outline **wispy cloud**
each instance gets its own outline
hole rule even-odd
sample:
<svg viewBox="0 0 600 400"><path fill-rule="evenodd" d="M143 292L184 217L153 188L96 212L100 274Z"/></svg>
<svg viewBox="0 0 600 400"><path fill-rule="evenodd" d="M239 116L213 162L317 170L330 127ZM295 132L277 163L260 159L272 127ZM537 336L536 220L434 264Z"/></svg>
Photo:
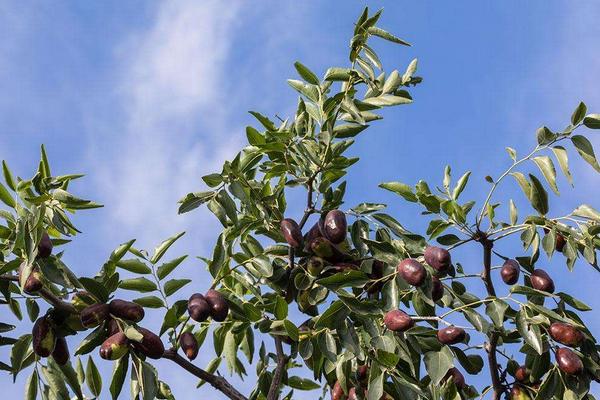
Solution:
<svg viewBox="0 0 600 400"><path fill-rule="evenodd" d="M105 200L113 223L117 222L123 230L140 238L156 240L167 233L182 227L186 219L176 218L176 201L183 193L199 186L199 177L215 168L239 146L235 139L226 139L228 104L221 93L224 67L229 53L235 18L240 9L239 2L230 2L226 8L218 1L197 2L164 2L156 9L155 18L147 29L134 33L117 48L117 57L119 68L117 97L121 110L114 128L122 130L121 134L110 137L117 151L114 162L105 163L97 153L101 190L110 195ZM104 139L97 137L91 145L95 146Z"/></svg>

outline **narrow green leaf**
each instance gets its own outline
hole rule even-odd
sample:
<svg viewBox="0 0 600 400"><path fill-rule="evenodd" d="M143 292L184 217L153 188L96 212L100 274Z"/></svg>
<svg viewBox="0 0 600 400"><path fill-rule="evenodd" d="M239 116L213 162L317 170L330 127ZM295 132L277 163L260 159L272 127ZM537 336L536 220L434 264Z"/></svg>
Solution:
<svg viewBox="0 0 600 400"><path fill-rule="evenodd" d="M571 124L574 126L580 123L583 119L587 111L587 107L584 102L580 102L577 107L574 111L571 117Z"/></svg>
<svg viewBox="0 0 600 400"><path fill-rule="evenodd" d="M531 185L530 200L533 207L542 215L546 215L549 209L548 200L548 196L546 191L541 183L538 178L531 174L528 175L531 181Z"/></svg>
<svg viewBox="0 0 600 400"><path fill-rule="evenodd" d="M96 397L100 395L102 387L102 379L98 369L95 364L91 356L88 359L86 370L86 382L89 389L92 394Z"/></svg>
<svg viewBox="0 0 600 400"><path fill-rule="evenodd" d="M297 61L294 65L299 75L305 80L309 83L313 84L314 85L319 85L320 83L319 78L307 67L301 63Z"/></svg>
<svg viewBox="0 0 600 400"><path fill-rule="evenodd" d="M146 297L137 298L132 301L144 307L153 308L160 308L165 306L163 300L156 296L144 296Z"/></svg>
<svg viewBox="0 0 600 400"><path fill-rule="evenodd" d="M588 163L598 172L600 172L600 166L597 161L592 144L586 137L579 135L574 135L571 140L581 157Z"/></svg>
<svg viewBox="0 0 600 400"><path fill-rule="evenodd" d="M167 239L160 244L155 250L154 254L151 259L150 262L153 264L157 263L162 257L169 248L180 238L185 234L185 232L181 232Z"/></svg>
<svg viewBox="0 0 600 400"><path fill-rule="evenodd" d="M16 202L12 195L10 193L2 183L0 183L0 201L1 201L8 206L12 208L16 207Z"/></svg>
<svg viewBox="0 0 600 400"><path fill-rule="evenodd" d="M143 277L138 278L126 279L120 282L119 287L125 290L131 290L141 292L149 292L157 290L156 284L148 279Z"/></svg>
<svg viewBox="0 0 600 400"><path fill-rule="evenodd" d="M164 279L166 277L178 266L187 258L187 255L184 255L172 260L165 263L158 267L157 271L157 275L160 280Z"/></svg>
<svg viewBox="0 0 600 400"><path fill-rule="evenodd" d="M6 183L11 190L16 191L16 184L13 176L6 162L3 159L2 163L3 171L4 178Z"/></svg>
<svg viewBox="0 0 600 400"><path fill-rule="evenodd" d="M167 281L164 286L165 296L169 296L173 294L181 288L191 282L191 280L189 279L174 279Z"/></svg>
<svg viewBox="0 0 600 400"><path fill-rule="evenodd" d="M368 28L368 33L375 36L382 38L391 42L407 46L412 46L407 42L378 27L373 26Z"/></svg>
<svg viewBox="0 0 600 400"><path fill-rule="evenodd" d="M591 129L600 129L600 114L590 114L583 118L583 124L587 127Z"/></svg>
<svg viewBox="0 0 600 400"><path fill-rule="evenodd" d="M121 268L134 273L141 274L149 274L153 271L143 262L138 259L128 259L126 260L121 260L116 263L117 267Z"/></svg>
<svg viewBox="0 0 600 400"><path fill-rule="evenodd" d="M556 184L556 171L553 163L551 159L547 156L539 156L532 159L538 167L549 184L552 190L558 195L559 193L558 188Z"/></svg>
<svg viewBox="0 0 600 400"><path fill-rule="evenodd" d="M553 152L563 173L567 179L569 183L573 186L573 179L569 169L568 162L568 157L567 152L565 148L561 146L555 146L551 148Z"/></svg>
<svg viewBox="0 0 600 400"><path fill-rule="evenodd" d="M109 389L113 400L117 400L122 389L123 384L125 380L128 368L129 362L129 356L128 354L115 361L113 369L111 383Z"/></svg>

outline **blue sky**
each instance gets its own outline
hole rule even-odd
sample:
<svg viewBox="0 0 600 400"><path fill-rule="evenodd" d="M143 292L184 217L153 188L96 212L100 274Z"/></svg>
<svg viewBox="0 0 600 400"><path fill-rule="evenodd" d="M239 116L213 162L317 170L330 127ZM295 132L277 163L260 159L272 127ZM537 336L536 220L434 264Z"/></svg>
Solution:
<svg viewBox="0 0 600 400"><path fill-rule="evenodd" d="M18 174L26 176L36 167L39 145L45 142L56 173L82 172L88 176L73 187L77 193L105 204L105 208L81 214L74 219L85 233L73 241L64 257L78 274L94 274L117 244L138 237L139 247L151 249L164 238L185 229L188 233L171 254L208 255L219 227L206 209L178 217L176 201L185 193L202 189L201 176L215 170L245 142L244 127L253 122L247 111L289 115L297 97L284 80L294 76L293 62L298 59L320 74L331 65L345 65L352 24L364 5L385 9L380 25L414 44L410 49L380 43L376 46L385 66L402 69L413 58L419 58L419 73L426 81L413 91L415 104L385 112L385 119L359 138L351 153L361 156L360 166L349 173L348 207L361 201L390 202L390 210L408 227L420 231L426 224L414 206L400 204L395 197L375 188L380 181L399 180L412 185L421 178L439 184L444 166L449 163L457 177L468 169L474 172L465 195L481 201L487 186L484 175L496 176L509 165L504 146L512 146L522 153L534 146L534 129L544 124L557 130L567 124L573 108L583 99L592 112L600 112L600 59L598 51L600 4L592 1L462 2L354 1L162 2L132 1L75 2L7 1L0 3L0 154ZM561 199L551 198L553 215L563 215L583 202L599 208L596 173L571 153L575 192L560 178ZM600 299L595 292L600 276L582 263L570 275L557 258L549 266L559 290L576 292L587 303L600 309ZM206 289L210 277L192 256L178 273L196 279L188 291ZM189 379L161 362L158 369L181 399L186 397ZM480 268L478 248L456 254L455 258L474 269ZM511 181L500 194L523 202L523 197ZM596 310L586 317L593 331L600 332ZM4 389L19 397L23 381ZM213 355L209 347L198 363L203 366ZM254 383L251 376L241 387L247 392ZM502 252L519 251L510 244Z"/></svg>

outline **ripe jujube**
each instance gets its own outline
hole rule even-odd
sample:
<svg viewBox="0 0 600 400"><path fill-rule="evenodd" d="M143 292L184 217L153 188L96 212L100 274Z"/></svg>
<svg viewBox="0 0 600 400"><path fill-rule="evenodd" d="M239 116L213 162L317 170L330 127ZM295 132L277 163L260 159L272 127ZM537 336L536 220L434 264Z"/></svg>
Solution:
<svg viewBox="0 0 600 400"><path fill-rule="evenodd" d="M82 325L87 328L93 327L99 325L107 319L109 315L109 304L94 304L83 309L80 314L80 317Z"/></svg>
<svg viewBox="0 0 600 400"><path fill-rule="evenodd" d="M449 369L445 376L442 380L444 382L448 380L449 379L451 379L458 389L462 389L466 387L466 385L464 375L456 368L454 367Z"/></svg>
<svg viewBox="0 0 600 400"><path fill-rule="evenodd" d="M118 299L113 299L109 304L109 312L116 317L130 321L137 322L141 321L144 318L145 314L143 307L136 303Z"/></svg>
<svg viewBox="0 0 600 400"><path fill-rule="evenodd" d="M347 231L347 222L345 214L339 210L332 210L327 213L323 222L323 228L324 234L333 244L338 244L344 241L346 237Z"/></svg>
<svg viewBox="0 0 600 400"><path fill-rule="evenodd" d="M550 276L543 270L539 269L536 269L531 273L530 278L531 284L533 288L538 290L543 291L550 293L553 293L555 289L554 283Z"/></svg>
<svg viewBox="0 0 600 400"><path fill-rule="evenodd" d="M214 320L218 322L222 322L226 319L229 312L229 306L224 296L218 291L213 289L209 289L204 297L206 301L210 307L211 315Z"/></svg>
<svg viewBox="0 0 600 400"><path fill-rule="evenodd" d="M60 365L64 365L68 362L69 358L69 351L67 343L65 337L58 337L56 341L55 347L52 353L53 359Z"/></svg>
<svg viewBox="0 0 600 400"><path fill-rule="evenodd" d="M519 385L513 385L513 386L510 393L511 397L509 398L512 400L531 400L531 398L528 392L524 388Z"/></svg>
<svg viewBox="0 0 600 400"><path fill-rule="evenodd" d="M30 273L25 282L23 287L23 291L28 294L33 294L39 292L43 287L43 283L41 279L41 274L37 266L33 266ZM19 280L24 270L28 263L24 262L19 265Z"/></svg>
<svg viewBox="0 0 600 400"><path fill-rule="evenodd" d="M466 338L466 333L464 329L459 327L454 326L450 326L445 328L438 330L437 335L438 340L443 344L448 345L453 345L461 342Z"/></svg>
<svg viewBox="0 0 600 400"><path fill-rule="evenodd" d="M504 282L509 285L513 285L517 283L519 278L520 272L519 265L517 261L512 259L507 259L504 263L501 269L501 277Z"/></svg>
<svg viewBox="0 0 600 400"><path fill-rule="evenodd" d="M439 247L433 246L428 246L425 250L424 254L424 258L427 263L434 269L439 272L446 272L450 268L451 264L451 256L448 250Z"/></svg>
<svg viewBox="0 0 600 400"><path fill-rule="evenodd" d="M209 317L211 312L211 308L205 298L202 294L196 293L189 298L188 303L187 309L190 316L194 321L199 322L203 322Z"/></svg>
<svg viewBox="0 0 600 400"><path fill-rule="evenodd" d="M435 302L439 301L443 296L444 294L444 288L442 283L439 278L438 278L434 276L432 278L432 300Z"/></svg>
<svg viewBox="0 0 600 400"><path fill-rule="evenodd" d="M183 332L179 338L179 343L182 349L186 356L190 360L194 360L197 356L199 349L198 343L195 336L190 332Z"/></svg>
<svg viewBox="0 0 600 400"><path fill-rule="evenodd" d="M53 246L53 245L47 232L44 232L41 237L37 247L38 251L37 255L41 258L46 258L50 256L52 252Z"/></svg>
<svg viewBox="0 0 600 400"><path fill-rule="evenodd" d="M154 359L160 359L163 355L165 350L164 345L161 340L157 335L145 328L139 327L136 329L141 333L143 337L141 342L133 342L132 344L135 349L143 354L148 357Z"/></svg>
<svg viewBox="0 0 600 400"><path fill-rule="evenodd" d="M399 264L397 268L398 274L409 284L413 286L420 286L424 283L426 276L426 271L424 267L417 260L413 259L403 259Z"/></svg>
<svg viewBox="0 0 600 400"><path fill-rule="evenodd" d="M56 343L56 336L48 318L44 316L37 319L32 328L32 346L35 353L41 357L49 357L54 350Z"/></svg>
<svg viewBox="0 0 600 400"><path fill-rule="evenodd" d="M525 382L529 380L530 373L529 372L526 367L526 366L522 365L524 366L519 366L516 370L514 375L516 380L519 382Z"/></svg>
<svg viewBox="0 0 600 400"><path fill-rule="evenodd" d="M571 350L567 348L559 348L556 352L556 360L559 367L565 374L569 375L573 375L578 374L582 372L584 367L582 362L580 358Z"/></svg>
<svg viewBox="0 0 600 400"><path fill-rule="evenodd" d="M331 394L331 399L334 400L344 400L347 398L339 381L336 381L332 389Z"/></svg>
<svg viewBox="0 0 600 400"><path fill-rule="evenodd" d="M577 328L572 325L566 323L556 322L551 325L549 331L551 337L556 341L564 345L575 347L579 345L584 340L584 336Z"/></svg>
<svg viewBox="0 0 600 400"><path fill-rule="evenodd" d="M99 351L100 356L104 359L109 360L116 360L124 356L128 352L128 348L129 340L126 335L122 332L117 332L106 339L102 344Z"/></svg>
<svg viewBox="0 0 600 400"><path fill-rule="evenodd" d="M393 310L386 313L384 317L384 323L386 327L390 330L394 332L403 332L413 327L414 325L414 321L408 314L401 310Z"/></svg>
<svg viewBox="0 0 600 400"><path fill-rule="evenodd" d="M282 220L280 224L280 228L285 240L291 247L296 248L300 248L302 245L303 239L301 230L299 226L296 221L290 218L287 218Z"/></svg>

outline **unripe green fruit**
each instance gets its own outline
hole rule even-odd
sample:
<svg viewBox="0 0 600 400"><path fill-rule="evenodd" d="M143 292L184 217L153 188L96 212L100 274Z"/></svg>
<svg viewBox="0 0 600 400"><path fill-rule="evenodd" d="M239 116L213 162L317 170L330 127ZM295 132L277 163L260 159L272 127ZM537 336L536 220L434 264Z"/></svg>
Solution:
<svg viewBox="0 0 600 400"><path fill-rule="evenodd" d="M190 360L194 360L197 356L199 349L198 343L195 336L190 332L184 332L179 338L179 343L182 349L186 356Z"/></svg>
<svg viewBox="0 0 600 400"><path fill-rule="evenodd" d="M443 344L448 345L453 345L461 342L465 339L466 335L465 330L459 327L454 326L450 326L445 328L438 330L437 335L438 340Z"/></svg>
<svg viewBox="0 0 600 400"><path fill-rule="evenodd" d="M403 332L413 327L414 325L414 320L407 314L401 310L393 310L386 313L384 317L384 323L388 329L394 332Z"/></svg>
<svg viewBox="0 0 600 400"><path fill-rule="evenodd" d="M210 316L211 312L211 308L203 295L198 293L195 293L189 298L188 303L188 313L193 320L197 322L202 322L206 320Z"/></svg>
<svg viewBox="0 0 600 400"><path fill-rule="evenodd" d="M108 318L109 314L109 304L95 304L84 308L81 312L80 317L82 325L87 328L97 326L104 322Z"/></svg>
<svg viewBox="0 0 600 400"><path fill-rule="evenodd" d="M299 226L294 219L287 218L282 220L280 224L280 228L285 240L291 247L296 248L300 248L303 242L303 238L301 230Z"/></svg>
<svg viewBox="0 0 600 400"><path fill-rule="evenodd" d="M54 351L57 339L53 329L47 317L44 316L37 319L32 329L32 344L34 352L41 357L48 357Z"/></svg>
<svg viewBox="0 0 600 400"><path fill-rule="evenodd" d="M346 237L347 231L347 222L345 214L339 210L332 210L327 213L323 223L323 228L324 234L333 244L338 244L344 241Z"/></svg>
<svg viewBox="0 0 600 400"><path fill-rule="evenodd" d="M403 259L399 264L397 268L398 274L409 284L413 286L421 286L424 282L427 274L425 268L417 260L413 259Z"/></svg>
<svg viewBox="0 0 600 400"><path fill-rule="evenodd" d="M133 347L138 351L146 356L150 358L156 359L160 359L163 355L165 350L164 345L158 336L152 332L147 329L141 327L137 327L138 332L142 334L143 338L141 342L132 342Z"/></svg>
<svg viewBox="0 0 600 400"><path fill-rule="evenodd" d="M551 337L556 341L564 345L574 347L578 346L584 339L583 334L576 328L572 325L566 323L554 322L550 327L549 332Z"/></svg>
<svg viewBox="0 0 600 400"><path fill-rule="evenodd" d="M46 232L44 232L38 244L38 254L37 252L38 257L42 258L46 258L50 256L52 252L53 246L49 236Z"/></svg>
<svg viewBox="0 0 600 400"><path fill-rule="evenodd" d="M439 272L446 272L450 268L451 264L451 256L448 250L439 247L433 246L428 246L425 250L424 254L424 258L427 263L434 269Z"/></svg>
<svg viewBox="0 0 600 400"><path fill-rule="evenodd" d="M56 344L54 350L52 354L53 359L60 365L65 365L68 361L70 356L68 346L65 337L57 337Z"/></svg>
<svg viewBox="0 0 600 400"><path fill-rule="evenodd" d="M129 340L123 332L118 332L106 339L102 344L99 351L100 355L103 359L110 360L116 360L124 356L128 352L128 348Z"/></svg>
<svg viewBox="0 0 600 400"><path fill-rule="evenodd" d="M136 303L118 299L113 299L109 304L109 312L116 317L130 321L137 322L141 321L144 318L145 314L143 307Z"/></svg>
<svg viewBox="0 0 600 400"><path fill-rule="evenodd" d="M325 265L325 261L321 258L319 257L313 256L309 258L307 265L307 269L310 274L315 277L319 276L323 270Z"/></svg>
<svg viewBox="0 0 600 400"><path fill-rule="evenodd" d="M229 312L229 306L225 297L218 291L213 289L209 289L204 297L206 301L210 307L210 312L213 319L218 322L222 322L226 319Z"/></svg>
<svg viewBox="0 0 600 400"><path fill-rule="evenodd" d="M571 350L567 348L559 348L556 352L556 360L559 367L565 374L569 375L573 375L578 374L582 372L584 368L583 364L580 358Z"/></svg>

